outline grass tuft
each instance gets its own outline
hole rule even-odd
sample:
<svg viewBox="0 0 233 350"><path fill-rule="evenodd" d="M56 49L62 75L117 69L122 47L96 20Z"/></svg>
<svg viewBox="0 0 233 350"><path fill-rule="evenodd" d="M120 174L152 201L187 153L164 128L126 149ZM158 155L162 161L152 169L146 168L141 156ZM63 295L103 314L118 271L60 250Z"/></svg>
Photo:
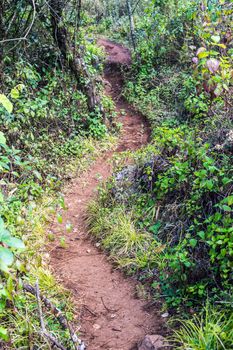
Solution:
<svg viewBox="0 0 233 350"><path fill-rule="evenodd" d="M175 348L181 350L228 350L232 349L233 339L233 314L227 314L218 309L207 302L207 303L202 313L198 315L196 315L190 320L183 321L178 320L181 326L179 330L175 331L172 340L173 344L177 344Z"/></svg>

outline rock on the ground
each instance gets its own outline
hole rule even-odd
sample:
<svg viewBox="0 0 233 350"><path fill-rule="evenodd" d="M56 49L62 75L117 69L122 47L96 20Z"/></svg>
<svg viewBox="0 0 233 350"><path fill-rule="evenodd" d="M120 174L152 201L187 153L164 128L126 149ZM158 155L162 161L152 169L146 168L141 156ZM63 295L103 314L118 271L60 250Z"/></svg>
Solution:
<svg viewBox="0 0 233 350"><path fill-rule="evenodd" d="M114 174L114 186L112 189L112 193L117 201L119 202L123 202L131 195L137 192L137 188L138 186L136 182L137 166L131 165L129 165L125 167L120 171Z"/></svg>
<svg viewBox="0 0 233 350"><path fill-rule="evenodd" d="M165 343L165 339L162 336L158 335L146 335L144 339L138 344L138 350L159 350L166 349L164 348L168 345Z"/></svg>

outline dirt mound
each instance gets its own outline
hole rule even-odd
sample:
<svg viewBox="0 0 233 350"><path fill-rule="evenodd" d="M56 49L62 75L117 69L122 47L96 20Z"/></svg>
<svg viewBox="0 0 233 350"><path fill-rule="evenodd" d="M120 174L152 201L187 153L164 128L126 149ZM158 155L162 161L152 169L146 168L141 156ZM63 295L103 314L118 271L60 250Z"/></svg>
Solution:
<svg viewBox="0 0 233 350"><path fill-rule="evenodd" d="M107 52L107 62L119 64L124 65L130 65L131 63L131 54L129 49L117 43L116 43L103 38L98 40L98 45L104 47L106 52Z"/></svg>

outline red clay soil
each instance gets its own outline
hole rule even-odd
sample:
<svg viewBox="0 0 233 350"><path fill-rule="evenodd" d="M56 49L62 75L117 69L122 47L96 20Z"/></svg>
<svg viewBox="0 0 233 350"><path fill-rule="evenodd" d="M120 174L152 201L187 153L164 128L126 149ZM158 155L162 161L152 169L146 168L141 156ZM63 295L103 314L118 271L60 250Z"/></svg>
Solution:
<svg viewBox="0 0 233 350"><path fill-rule="evenodd" d="M74 179L67 187L65 191L65 201L68 208L63 214L63 224L59 224L54 221L52 230L57 237L66 236L67 249L55 246L51 253L51 264L57 275L65 287L72 291L74 303L79 311L77 318L81 337L85 342L88 350L96 350L100 349L109 350L125 350L134 349L135 345L147 334L159 334L163 323L162 319L157 315L155 310L151 313L145 311L146 301L138 299L135 292L136 282L126 277L112 266L105 254L99 250L89 238L85 223L85 216L88 203L95 197L99 179L106 180L112 173L110 162L114 152L109 151L95 161L91 168L79 178ZM122 46L101 38L98 44L104 46L108 56L105 76L107 93L111 95L115 101L117 111L124 109L126 115L118 117L123 126L123 130L116 152L120 152L124 150L133 150L139 148L147 143L149 135L149 129L142 116L134 111L120 95L122 81L119 71L113 64L124 64L129 65L131 59L129 50ZM66 222L72 223L74 228L73 233L66 233L65 226Z"/></svg>

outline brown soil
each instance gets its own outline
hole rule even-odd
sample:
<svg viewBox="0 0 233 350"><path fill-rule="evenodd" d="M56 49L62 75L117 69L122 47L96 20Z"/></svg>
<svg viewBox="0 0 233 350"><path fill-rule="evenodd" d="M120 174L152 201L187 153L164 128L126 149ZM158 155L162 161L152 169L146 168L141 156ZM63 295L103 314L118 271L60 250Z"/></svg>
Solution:
<svg viewBox="0 0 233 350"><path fill-rule="evenodd" d="M67 248L53 247L51 254L51 263L56 274L67 288L72 291L75 304L80 311L77 317L79 322L81 337L85 342L88 350L109 349L128 350L134 348L135 344L147 334L158 334L163 322L156 312L150 313L144 310L147 302L136 298L135 292L136 282L126 277L119 271L113 268L107 257L88 238L88 234L85 224L85 218L86 208L91 199L95 196L99 180L106 180L111 174L111 168L110 161L113 155L113 151L109 151L95 161L90 169L79 178L74 179L65 190L65 201L68 208L63 214L63 224L54 223L52 230L57 236L66 236ZM122 83L122 79L118 69L113 64L122 64L129 65L131 59L129 50L122 46L101 38L98 44L104 46L108 56L105 76L107 93L111 95L115 101L117 111L124 110L125 116L119 116L119 120L123 125L123 130L116 152L136 149L146 144L149 136L149 129L142 116L134 111L120 95ZM67 222L72 222L74 229L72 233L66 233L65 226Z"/></svg>

